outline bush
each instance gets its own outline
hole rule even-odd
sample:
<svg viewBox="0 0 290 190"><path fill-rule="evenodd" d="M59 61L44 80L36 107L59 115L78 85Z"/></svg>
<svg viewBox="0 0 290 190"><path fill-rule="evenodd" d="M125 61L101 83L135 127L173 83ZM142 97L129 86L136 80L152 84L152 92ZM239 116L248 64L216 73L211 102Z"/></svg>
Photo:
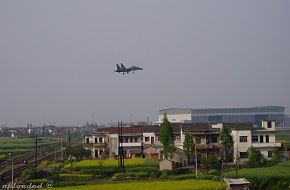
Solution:
<svg viewBox="0 0 290 190"><path fill-rule="evenodd" d="M207 174L212 175L219 175L219 171L214 169L207 172L209 173Z"/></svg>
<svg viewBox="0 0 290 190"><path fill-rule="evenodd" d="M265 165L265 160L263 156L260 151L259 151L255 148L254 147L250 147L247 152L247 159L248 157L247 166L250 167L263 167L261 166Z"/></svg>
<svg viewBox="0 0 290 190"><path fill-rule="evenodd" d="M60 174L59 177L61 180L68 181L80 181L91 180L95 178L95 176L90 174Z"/></svg>
<svg viewBox="0 0 290 190"><path fill-rule="evenodd" d="M148 173L144 172L135 172L137 173L131 172L127 172L129 173L118 173L113 176L113 179L116 180L121 180L136 179L143 179L147 177L148 177Z"/></svg>
<svg viewBox="0 0 290 190"><path fill-rule="evenodd" d="M157 169L155 170L153 170L148 173L150 178L159 178L161 174L161 172Z"/></svg>
<svg viewBox="0 0 290 190"><path fill-rule="evenodd" d="M163 179L171 177L173 174L174 173L170 170L163 170L161 173L160 177L159 178Z"/></svg>
<svg viewBox="0 0 290 190"><path fill-rule="evenodd" d="M155 167L135 167L133 168L128 168L127 167L126 172L148 172L158 169Z"/></svg>
<svg viewBox="0 0 290 190"><path fill-rule="evenodd" d="M220 181L221 177L220 179L220 176L214 176L210 179L213 181Z"/></svg>
<svg viewBox="0 0 290 190"><path fill-rule="evenodd" d="M217 156L218 155L213 154L209 154L207 157L203 157L201 160L202 163L205 168L210 169L218 169L220 167L219 160Z"/></svg>
<svg viewBox="0 0 290 190"><path fill-rule="evenodd" d="M136 178L136 175L133 173L119 173L115 174L112 178L115 180L121 180L132 179Z"/></svg>
<svg viewBox="0 0 290 190"><path fill-rule="evenodd" d="M53 181L49 180L45 178L41 178L43 179L38 179L28 180L28 184L31 183L34 185L47 184L49 184L47 183L53 184Z"/></svg>
<svg viewBox="0 0 290 190"><path fill-rule="evenodd" d="M201 180L199 179L206 180L210 180L215 176L211 175L198 175L197 179L198 179Z"/></svg>
<svg viewBox="0 0 290 190"><path fill-rule="evenodd" d="M196 178L195 174L191 173L192 174L183 174L175 176L174 175L174 179L179 180L193 179L197 179Z"/></svg>

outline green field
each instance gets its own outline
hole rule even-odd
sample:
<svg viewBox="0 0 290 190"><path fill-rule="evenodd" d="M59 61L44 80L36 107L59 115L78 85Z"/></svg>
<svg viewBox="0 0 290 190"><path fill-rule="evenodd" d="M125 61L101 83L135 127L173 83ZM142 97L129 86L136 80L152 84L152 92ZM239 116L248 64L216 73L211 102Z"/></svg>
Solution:
<svg viewBox="0 0 290 190"><path fill-rule="evenodd" d="M253 189L259 189L263 190L270 189L282 189L287 188L290 184L290 161L285 161L271 167L253 168L243 168L238 171L238 177L248 179L251 183L252 190ZM233 171L226 174L225 177L235 177L237 172Z"/></svg>
<svg viewBox="0 0 290 190"><path fill-rule="evenodd" d="M238 171L238 176L241 177L257 177L255 176L264 177L288 177L290 180L290 161L286 161L280 163L275 166L270 167L254 168L243 168ZM233 176L235 175L235 172L231 172L226 175Z"/></svg>
<svg viewBox="0 0 290 190"><path fill-rule="evenodd" d="M226 185L224 183L216 182L205 180L186 180L178 181L168 180L166 181L154 181L136 182L120 183L100 184L94 185L74 186L57 188L53 188L53 189L60 190L113 190L111 189L118 190L171 190L221 190L226 189Z"/></svg>
<svg viewBox="0 0 290 190"><path fill-rule="evenodd" d="M137 158L133 159L125 159L125 166L128 167L148 166L150 166L157 167L159 164L159 162L155 160L144 159L140 158ZM79 169L94 168L99 167L98 160L82 160L84 161L77 162L73 164L73 166L75 169ZM118 160L104 160L103 167L110 168L118 167ZM70 169L70 164L67 164L64 168L68 169L69 167Z"/></svg>
<svg viewBox="0 0 290 190"><path fill-rule="evenodd" d="M34 150L35 142L35 138L12 138L2 137L4 138L0 138L0 155L7 155L8 153L17 154L18 154L31 151ZM51 144L58 142L58 140L57 139L45 138L47 139L42 139L39 143L39 145L43 146Z"/></svg>

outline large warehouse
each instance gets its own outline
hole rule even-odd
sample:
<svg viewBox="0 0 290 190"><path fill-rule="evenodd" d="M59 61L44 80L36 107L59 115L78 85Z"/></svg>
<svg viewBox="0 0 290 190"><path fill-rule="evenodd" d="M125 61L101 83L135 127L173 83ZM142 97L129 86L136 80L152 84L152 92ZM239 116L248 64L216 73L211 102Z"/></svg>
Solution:
<svg viewBox="0 0 290 190"><path fill-rule="evenodd" d="M170 122L175 123L210 123L214 124L219 123L252 123L256 125L260 126L262 120L276 120L276 127L281 127L285 126L285 107L277 106L260 106L262 107L240 108L212 108L202 109L180 108L173 108L163 109L159 111L159 118L158 123L162 123L164 113L166 113L168 118Z"/></svg>

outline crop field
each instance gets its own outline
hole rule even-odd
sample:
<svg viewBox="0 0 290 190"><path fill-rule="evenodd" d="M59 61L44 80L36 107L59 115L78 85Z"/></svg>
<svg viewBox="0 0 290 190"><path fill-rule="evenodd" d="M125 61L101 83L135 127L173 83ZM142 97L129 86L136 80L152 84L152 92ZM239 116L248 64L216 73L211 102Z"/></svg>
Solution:
<svg viewBox="0 0 290 190"><path fill-rule="evenodd" d="M140 158L137 158L133 159L125 159L125 166L128 167L143 167L147 166L148 167L152 166L153 167L158 166L159 162L155 160L144 159ZM84 161L77 162L73 164L73 167L76 169L95 168L99 166L98 160L82 160ZM118 167L118 160L105 160L103 164L103 167L111 168ZM66 168L70 168L70 164L68 164L64 167Z"/></svg>
<svg viewBox="0 0 290 190"><path fill-rule="evenodd" d="M226 189L226 185L224 183L205 180L184 180L180 181L168 180L166 181L151 181L137 182L119 183L101 184L95 185L73 186L67 187L55 188L53 189L60 190L110 190L114 189L115 190L134 190L138 189L147 190L197 190L222 190Z"/></svg>
<svg viewBox="0 0 290 190"><path fill-rule="evenodd" d="M28 152L34 150L35 143L35 139L33 138L0 138L0 155L4 155L10 153L15 154L19 154L24 152ZM58 142L58 140L54 139L50 139L46 138L48 139L42 139L39 143L40 146L51 144Z"/></svg>

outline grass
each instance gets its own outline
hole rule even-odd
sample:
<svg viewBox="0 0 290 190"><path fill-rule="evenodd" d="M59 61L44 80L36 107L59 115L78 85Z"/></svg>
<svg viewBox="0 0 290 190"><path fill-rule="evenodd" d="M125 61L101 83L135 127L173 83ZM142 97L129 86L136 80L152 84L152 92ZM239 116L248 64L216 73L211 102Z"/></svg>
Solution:
<svg viewBox="0 0 290 190"><path fill-rule="evenodd" d="M238 178L245 178L251 182L250 185L250 189L263 190L272 190L289 189L290 181L290 161L286 161L280 163L275 166L270 167L254 168L243 168L238 171ZM235 176L236 172L228 172L225 177L230 177L235 178Z"/></svg>
<svg viewBox="0 0 290 190"><path fill-rule="evenodd" d="M226 187L224 183L216 182L205 180L184 180L180 181L169 180L165 181L151 181L137 182L119 183L101 184L91 185L73 186L67 187L55 188L53 189L60 190L110 190L114 189L115 190L134 190L138 189L147 190L197 190L222 190L226 189Z"/></svg>
<svg viewBox="0 0 290 190"><path fill-rule="evenodd" d="M275 166L270 167L252 168L243 168L238 171L238 176L240 177L244 177L248 178L260 176L258 177L286 177L288 176L290 180L290 161L286 161L280 163ZM235 176L235 172L230 172L226 175L229 176L234 177Z"/></svg>
<svg viewBox="0 0 290 190"><path fill-rule="evenodd" d="M5 158L6 156L7 155L1 154L0 155L0 160Z"/></svg>
<svg viewBox="0 0 290 190"><path fill-rule="evenodd" d="M4 137L0 138L0 154L6 154L10 153L14 154L18 154L30 151L34 149L35 143L35 138L15 138ZM47 139L42 139L39 143L41 146L51 144L58 142L58 140L57 139L53 139L45 138Z"/></svg>

